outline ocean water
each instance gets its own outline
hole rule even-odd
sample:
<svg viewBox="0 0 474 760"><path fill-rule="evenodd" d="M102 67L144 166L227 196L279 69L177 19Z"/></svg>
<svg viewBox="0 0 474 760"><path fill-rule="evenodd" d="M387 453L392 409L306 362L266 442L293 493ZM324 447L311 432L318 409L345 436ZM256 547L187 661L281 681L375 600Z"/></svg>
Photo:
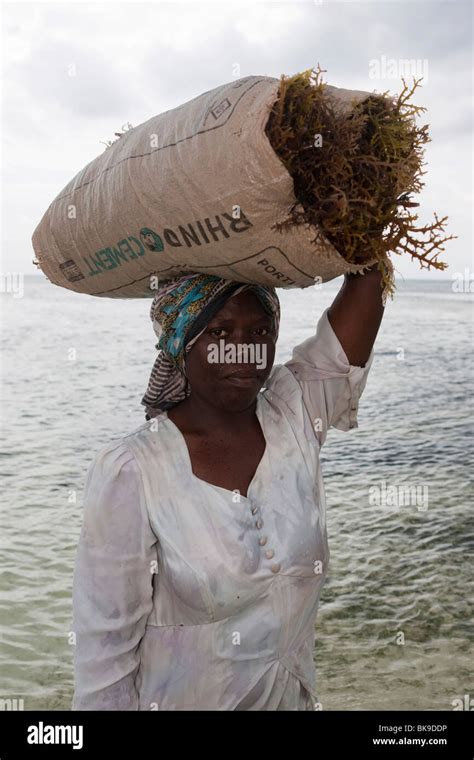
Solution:
<svg viewBox="0 0 474 760"><path fill-rule="evenodd" d="M473 327L472 294L453 291L451 281L399 281L394 302L389 302L376 345L376 354L360 407L359 428L348 433L331 430L321 456L328 500L328 527L331 563L318 614L315 654L319 696L323 710L451 710L453 700L474 697L472 658L472 625L474 522L472 514ZM71 587L75 551L81 524L81 501L86 471L97 450L108 441L133 430L145 420L140 403L156 353L147 299L117 301L74 294L35 276L25 278L23 298L2 292L2 434L1 457L2 538L0 552L2 577L0 698L23 699L24 709L70 710L73 686L71 630ZM276 362L288 360L292 347L314 331L320 313L335 298L341 279L317 289L281 291L282 319Z"/></svg>

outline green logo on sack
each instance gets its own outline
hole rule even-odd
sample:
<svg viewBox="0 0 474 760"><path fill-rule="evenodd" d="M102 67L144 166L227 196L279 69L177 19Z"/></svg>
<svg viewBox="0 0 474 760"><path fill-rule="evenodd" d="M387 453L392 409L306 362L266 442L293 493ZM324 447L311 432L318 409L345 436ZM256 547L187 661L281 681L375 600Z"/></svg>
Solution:
<svg viewBox="0 0 474 760"><path fill-rule="evenodd" d="M143 244L148 250L153 251L164 251L164 245L162 240L160 236L155 232L149 228L144 227L140 231L140 238Z"/></svg>
<svg viewBox="0 0 474 760"><path fill-rule="evenodd" d="M138 236L131 235L118 241L115 245L106 247L82 258L89 268L88 275L93 276L101 274L106 271L117 268L123 264L146 255L147 251L154 252L164 252L165 244L169 246L168 253L175 248L192 248L210 244L224 242L234 235L249 230L253 225L249 218L244 214L241 208L237 206L232 208L232 214L222 212L212 218L208 217L183 225L179 225L174 229L165 227L161 232L163 237L152 229L147 227L141 228ZM75 264L72 260L64 263L65 270L63 275L70 278L84 276L77 270L70 266Z"/></svg>

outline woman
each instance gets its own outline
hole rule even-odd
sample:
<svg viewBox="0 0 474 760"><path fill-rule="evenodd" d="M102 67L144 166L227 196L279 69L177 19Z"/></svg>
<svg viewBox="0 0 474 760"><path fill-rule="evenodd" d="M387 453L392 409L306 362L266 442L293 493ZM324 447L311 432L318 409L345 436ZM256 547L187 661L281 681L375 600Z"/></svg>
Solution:
<svg viewBox="0 0 474 760"><path fill-rule="evenodd" d="M281 311L274 288L232 282L208 275L184 275L159 288L150 311L160 350L144 398L147 422L130 434L101 448L89 470L84 495L84 521L77 551L73 592L74 626L76 637L74 710L302 710L318 708L313 659L314 626L320 593L327 573L329 556L325 520L325 499L318 454L330 426L346 431L357 426L358 403L372 362L374 342L383 313L379 272L373 268L362 275L348 275L334 302L321 316L316 333L294 348L290 361L273 367ZM235 351L210 361L217 348Z"/></svg>

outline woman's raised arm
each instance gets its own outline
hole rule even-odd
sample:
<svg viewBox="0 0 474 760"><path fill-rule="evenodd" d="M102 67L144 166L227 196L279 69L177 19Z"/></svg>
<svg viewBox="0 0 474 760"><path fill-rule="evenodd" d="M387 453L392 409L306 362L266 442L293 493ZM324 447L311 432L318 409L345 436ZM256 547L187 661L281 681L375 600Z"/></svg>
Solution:
<svg viewBox="0 0 474 760"><path fill-rule="evenodd" d="M346 274L344 283L328 311L328 319L346 354L351 365L363 367L369 357L377 335L384 312L382 301L381 274L376 267L372 267L363 274Z"/></svg>

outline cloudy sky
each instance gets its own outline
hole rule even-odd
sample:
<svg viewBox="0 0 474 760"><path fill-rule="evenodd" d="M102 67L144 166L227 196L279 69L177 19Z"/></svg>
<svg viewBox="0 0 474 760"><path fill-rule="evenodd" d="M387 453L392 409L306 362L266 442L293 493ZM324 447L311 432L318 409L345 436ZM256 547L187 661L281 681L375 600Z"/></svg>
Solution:
<svg viewBox="0 0 474 760"><path fill-rule="evenodd" d="M328 84L361 90L400 91L400 76L392 76L393 61L416 60L426 79L414 102L428 108L422 123L429 123L432 142L426 147L427 172L419 216L424 222L432 219L433 211L449 216L449 232L460 237L448 243L445 258L451 267L443 273L420 271L418 263L395 258L396 269L406 277L448 277L472 268L472 5L470 1L340 2L336 0L279 2L255 2L244 2L56 3L2 3L3 71L3 95L2 272L36 273L30 236L50 202L82 167L103 151L105 142L128 121L134 126L234 78L237 64L242 76L292 74L322 64Z"/></svg>

